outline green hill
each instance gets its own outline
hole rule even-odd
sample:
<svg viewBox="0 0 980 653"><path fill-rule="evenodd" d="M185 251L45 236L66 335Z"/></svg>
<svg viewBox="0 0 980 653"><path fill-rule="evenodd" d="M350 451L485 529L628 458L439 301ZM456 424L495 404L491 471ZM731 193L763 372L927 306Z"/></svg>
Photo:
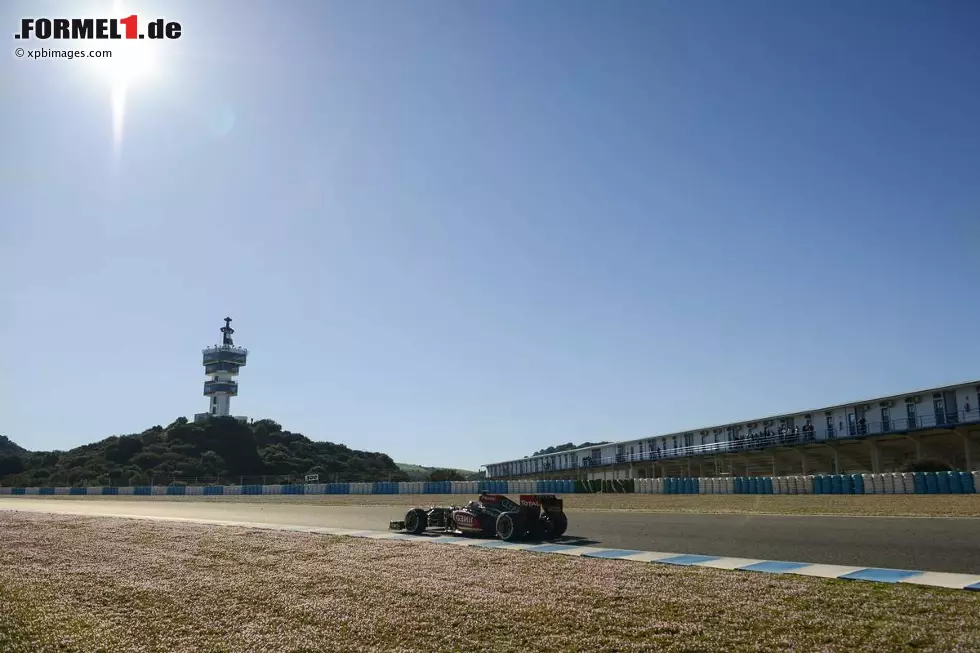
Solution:
<svg viewBox="0 0 980 653"><path fill-rule="evenodd" d="M532 456L552 454L578 449L593 447L597 447L601 445L609 444L608 440L600 442L583 442L582 444L576 445L570 442L562 445L554 446L534 452Z"/></svg>
<svg viewBox="0 0 980 653"><path fill-rule="evenodd" d="M5 436L0 435L0 456L5 455L23 455L29 452L25 449L24 449Z"/></svg>
<svg viewBox="0 0 980 653"><path fill-rule="evenodd" d="M387 454L354 450L339 444L312 441L304 435L283 430L279 424L271 420L259 420L247 425L232 418L219 418L191 424L186 418L180 418L166 427L156 426L139 434L116 436L67 451L28 452L5 438L0 441L0 484L29 486L134 485L169 482L175 478L187 482L222 479L224 483L237 483L243 479L252 483L285 481L285 475L301 481L305 474L319 474L321 482L346 481L403 481L409 479Z"/></svg>
<svg viewBox="0 0 980 653"><path fill-rule="evenodd" d="M427 480L430 474L440 468L423 466L404 463L396 463L400 470L408 475L409 479L414 481L423 480ZM454 469L467 480L476 480L483 477L481 473L469 470Z"/></svg>

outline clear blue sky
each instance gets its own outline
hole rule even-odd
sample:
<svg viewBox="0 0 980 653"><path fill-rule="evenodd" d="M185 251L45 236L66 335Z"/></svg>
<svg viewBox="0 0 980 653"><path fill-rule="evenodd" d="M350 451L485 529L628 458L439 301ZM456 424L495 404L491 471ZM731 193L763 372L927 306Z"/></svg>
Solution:
<svg viewBox="0 0 980 653"><path fill-rule="evenodd" d="M233 316L237 342L252 350L233 412L278 420L289 430L421 464L473 467L563 442L638 437L980 377L980 5L974 1L753 1L329 2L136 2L137 13L181 21L184 37L158 46L158 73L130 88L122 147L114 159L109 89L75 61L0 59L0 431L30 449L66 448L206 411L200 349L217 341L223 317ZM106 15L106 3L2 2L0 24L12 34L24 15Z"/></svg>

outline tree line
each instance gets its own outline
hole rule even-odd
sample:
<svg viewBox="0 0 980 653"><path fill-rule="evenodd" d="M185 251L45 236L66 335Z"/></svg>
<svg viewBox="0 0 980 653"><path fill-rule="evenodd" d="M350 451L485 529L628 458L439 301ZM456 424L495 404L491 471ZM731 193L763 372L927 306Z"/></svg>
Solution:
<svg viewBox="0 0 980 653"><path fill-rule="evenodd" d="M550 447L534 452L531 456L545 455L559 453L572 450L592 447L596 447L610 443L607 441L603 441L601 442L583 442L582 444L576 445L570 442L565 444Z"/></svg>
<svg viewBox="0 0 980 653"><path fill-rule="evenodd" d="M308 474L318 474L320 482L406 481L408 477L389 456L383 453L354 450L340 444L313 441L302 434L284 430L277 422L267 419L244 423L229 417L191 423L183 416L166 427L155 426L138 434L116 436L66 451L31 452L0 435L0 485L32 487L114 486L164 484L176 479L191 483L196 479L225 479L235 483L241 477L290 476L299 479Z"/></svg>

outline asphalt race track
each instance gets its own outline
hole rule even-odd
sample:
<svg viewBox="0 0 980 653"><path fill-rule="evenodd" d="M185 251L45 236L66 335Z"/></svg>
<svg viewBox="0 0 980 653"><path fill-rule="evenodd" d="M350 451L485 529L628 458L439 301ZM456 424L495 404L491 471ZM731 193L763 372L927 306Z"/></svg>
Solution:
<svg viewBox="0 0 980 653"><path fill-rule="evenodd" d="M745 515L664 514L635 512L569 512L568 542L615 548L799 562L980 574L980 519L958 518L841 517ZM64 500L0 498L0 509L25 510L97 516L168 517L373 530L385 530L389 520L403 518L405 507L368 507L289 504L210 503L203 501L163 501Z"/></svg>

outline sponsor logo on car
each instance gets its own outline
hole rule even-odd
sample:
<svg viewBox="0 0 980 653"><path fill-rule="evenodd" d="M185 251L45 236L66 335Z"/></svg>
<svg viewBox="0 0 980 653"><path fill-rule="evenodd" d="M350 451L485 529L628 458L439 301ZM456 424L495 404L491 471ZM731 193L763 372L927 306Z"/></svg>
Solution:
<svg viewBox="0 0 980 653"><path fill-rule="evenodd" d="M472 515L467 513L461 512L457 512L454 519L458 525L463 526L473 526L476 522L476 518Z"/></svg>

